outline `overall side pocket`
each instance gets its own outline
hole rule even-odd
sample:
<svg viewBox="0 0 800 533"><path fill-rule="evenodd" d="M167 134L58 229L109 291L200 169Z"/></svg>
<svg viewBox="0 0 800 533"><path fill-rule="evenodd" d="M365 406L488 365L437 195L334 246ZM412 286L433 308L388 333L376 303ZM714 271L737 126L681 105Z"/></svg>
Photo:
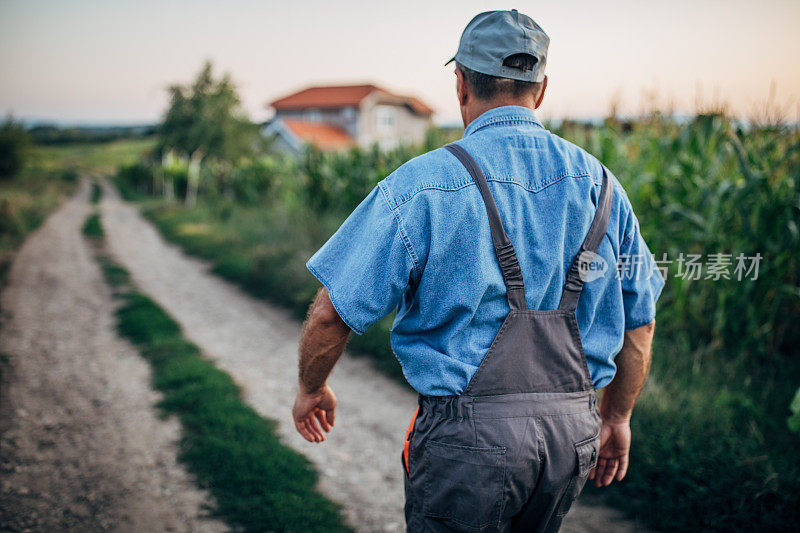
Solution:
<svg viewBox="0 0 800 533"><path fill-rule="evenodd" d="M556 516L563 517L568 512L572 504L577 498L584 486L590 472L597 464L597 456L599 449L600 436L598 432L596 436L586 439L575 444L575 450L577 463L577 467L561 501L556 512Z"/></svg>
<svg viewBox="0 0 800 533"><path fill-rule="evenodd" d="M506 447L471 447L456 445L430 440L425 447L423 466L425 479L423 511L424 515L437 520L456 529L479 530L488 526L499 526L504 499L506 468Z"/></svg>

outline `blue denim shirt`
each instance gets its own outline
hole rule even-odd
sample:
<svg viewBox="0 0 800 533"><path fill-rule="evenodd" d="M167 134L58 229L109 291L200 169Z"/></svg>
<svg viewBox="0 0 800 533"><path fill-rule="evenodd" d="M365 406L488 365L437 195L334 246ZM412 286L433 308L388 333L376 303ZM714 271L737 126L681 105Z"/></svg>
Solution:
<svg viewBox="0 0 800 533"><path fill-rule="evenodd" d="M461 394L480 365L509 310L502 276L492 245L487 215L479 190L462 164L443 147L410 160L379 183L306 265L328 289L332 303L344 322L359 335L397 307L390 343L409 383L420 393L433 396ZM602 181L602 167L597 158L546 130L527 107L506 106L491 109L469 124L459 142L471 154L485 173L504 225L518 256L524 278L528 309L557 309L568 269L584 239L594 215ZM655 317L655 304L664 282L639 231L639 226L628 199L617 179L608 173L615 191L609 225L598 252L608 267L598 279L586 282L577 310L579 330L595 387L604 387L616 373L614 358L622 346L624 331L650 323ZM622 258L635 268L616 269Z"/></svg>

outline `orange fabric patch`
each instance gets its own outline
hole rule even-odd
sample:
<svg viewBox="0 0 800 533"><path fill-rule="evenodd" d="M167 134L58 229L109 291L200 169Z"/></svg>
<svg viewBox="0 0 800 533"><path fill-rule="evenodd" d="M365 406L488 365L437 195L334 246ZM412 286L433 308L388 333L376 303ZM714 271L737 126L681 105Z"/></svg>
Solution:
<svg viewBox="0 0 800 533"><path fill-rule="evenodd" d="M419 411L419 405L414 413L407 431L403 451L403 457L405 466L407 473L411 474L410 473L409 455L410 443L413 432L414 425Z"/></svg>

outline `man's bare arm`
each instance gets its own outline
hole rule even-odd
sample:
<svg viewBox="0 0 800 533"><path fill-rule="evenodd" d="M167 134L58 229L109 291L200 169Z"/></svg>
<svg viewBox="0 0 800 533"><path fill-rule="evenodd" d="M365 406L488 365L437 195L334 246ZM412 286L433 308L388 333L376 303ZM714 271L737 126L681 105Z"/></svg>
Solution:
<svg viewBox="0 0 800 533"><path fill-rule="evenodd" d="M646 325L626 332L622 349L616 356L617 371L613 380L603 391L600 406L600 412L602 420L601 441L597 467L590 473L590 479L594 479L597 486L608 485L616 478L618 482L624 478L628 467L631 436L629 424L634 405L645 383L651 363L651 349L655 325L655 321Z"/></svg>
<svg viewBox="0 0 800 533"><path fill-rule="evenodd" d="M654 333L655 321L646 325L626 332L622 349L616 357L617 372L611 383L604 389L601 401L600 409L603 420L607 420L617 422L630 420L634 405L643 387L650 369L651 359L651 347Z"/></svg>
<svg viewBox="0 0 800 533"><path fill-rule="evenodd" d="M293 409L293 416L296 427L303 437L312 442L320 442L326 440L323 431L328 432L334 424L336 399L331 389L327 385L327 378L343 352L351 331L338 314L331 301L327 290L324 286L318 292L310 308L302 330L299 352L299 390Z"/></svg>
<svg viewBox="0 0 800 533"><path fill-rule="evenodd" d="M299 379L301 390L307 393L312 393L322 388L334 366L341 356L351 332L350 328L344 323L333 306L326 288L322 287L318 292L314 301L310 307L303 326L299 350Z"/></svg>

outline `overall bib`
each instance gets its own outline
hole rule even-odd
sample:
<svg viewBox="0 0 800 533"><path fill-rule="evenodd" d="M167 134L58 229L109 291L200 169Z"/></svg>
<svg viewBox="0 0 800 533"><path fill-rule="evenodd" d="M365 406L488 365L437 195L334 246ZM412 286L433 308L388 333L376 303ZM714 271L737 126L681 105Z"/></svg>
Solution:
<svg viewBox="0 0 800 533"><path fill-rule="evenodd" d="M420 395L419 406L407 434L403 455L406 500L405 515L409 532L482 531L557 531L565 514L582 489L591 469L596 466L601 422L596 397L577 326L576 307L584 284L580 269L591 262L607 229L612 199L611 185L605 171L594 220L568 274L558 310L528 310L522 274L513 245L505 232L485 177L473 158L457 143L445 146L465 166L480 190L488 215L494 249L502 271L510 310L476 373L461 396L428 397Z"/></svg>

